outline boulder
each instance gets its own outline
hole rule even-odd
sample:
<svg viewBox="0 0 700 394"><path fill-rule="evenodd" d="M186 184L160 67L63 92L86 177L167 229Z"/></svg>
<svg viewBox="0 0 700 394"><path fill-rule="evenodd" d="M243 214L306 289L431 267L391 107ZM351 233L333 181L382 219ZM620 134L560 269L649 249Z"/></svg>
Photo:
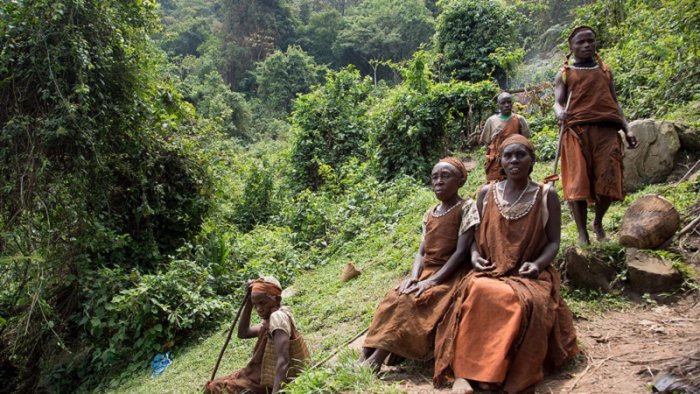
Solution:
<svg viewBox="0 0 700 394"><path fill-rule="evenodd" d="M648 293L653 293L672 292L676 290L682 285L683 281L682 275L674 268L671 262L665 261L658 257L647 254L635 248L630 248L626 250L626 262L628 269L628 276L631 289L639 294Z"/></svg>
<svg viewBox="0 0 700 394"><path fill-rule="evenodd" d="M623 160L624 170L624 187L626 191L634 191L647 184L663 182L672 171L674 164L674 158L680 147L680 142L677 131L681 126L675 122L657 121L650 119L632 121L629 125L630 129L635 135L639 143L637 149L626 149Z"/></svg>
<svg viewBox="0 0 700 394"><path fill-rule="evenodd" d="M680 217L676 209L669 201L662 197L657 195L646 195L635 200L625 212L622 221L622 226L619 235L619 242L624 246L645 249L652 249L658 247L671 237L678 230L680 223Z"/></svg>
<svg viewBox="0 0 700 394"><path fill-rule="evenodd" d="M686 125L688 124L677 122L677 131L679 138L681 150L682 149L689 152L696 152L700 151L700 129Z"/></svg>
<svg viewBox="0 0 700 394"><path fill-rule="evenodd" d="M612 289L612 283L615 279L618 273L615 267L609 263L595 256L591 253L580 250L574 247L571 247L566 250L565 255L564 268L566 277L573 287L609 291Z"/></svg>

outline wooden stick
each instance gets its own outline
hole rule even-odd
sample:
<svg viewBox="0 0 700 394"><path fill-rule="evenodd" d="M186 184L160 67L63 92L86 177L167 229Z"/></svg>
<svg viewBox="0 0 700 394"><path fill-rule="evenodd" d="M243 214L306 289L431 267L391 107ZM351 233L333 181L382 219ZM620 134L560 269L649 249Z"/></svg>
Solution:
<svg viewBox="0 0 700 394"><path fill-rule="evenodd" d="M228 333L227 337L218 357L213 371L210 380L214 380L216 374L220 364L220 362L231 338L232 334L240 315L243 308L248 300L248 295L247 291L244 298Z"/></svg>
<svg viewBox="0 0 700 394"><path fill-rule="evenodd" d="M368 331L369 327L367 327L352 338L348 340L339 346L328 356L314 365L311 369L315 369L324 364L334 356L340 351L340 349L345 347L364 334Z"/></svg>
<svg viewBox="0 0 700 394"><path fill-rule="evenodd" d="M678 232L672 236L666 241L657 248L660 249L664 249L668 247L672 242L680 238L684 234L694 229L700 222L700 216L698 216L686 226Z"/></svg>
<svg viewBox="0 0 700 394"><path fill-rule="evenodd" d="M700 163L700 160L698 160L686 173L680 180L676 182L675 186L677 186L688 178L693 173L696 168Z"/></svg>
<svg viewBox="0 0 700 394"><path fill-rule="evenodd" d="M565 126L565 122L563 120L562 122L558 136L557 145L557 149L554 161L553 170L552 175L556 175L558 167L558 162L561 152L561 142ZM572 92L569 92L564 112L568 111L572 94Z"/></svg>

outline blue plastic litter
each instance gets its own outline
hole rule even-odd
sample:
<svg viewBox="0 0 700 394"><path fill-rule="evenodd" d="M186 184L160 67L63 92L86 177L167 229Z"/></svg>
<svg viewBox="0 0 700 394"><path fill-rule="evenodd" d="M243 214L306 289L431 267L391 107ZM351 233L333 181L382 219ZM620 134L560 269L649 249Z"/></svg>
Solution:
<svg viewBox="0 0 700 394"><path fill-rule="evenodd" d="M169 365L173 362L173 360L171 352L168 352L164 354L158 354L152 359L151 363L151 367L153 371L150 378L154 378L160 375L165 369Z"/></svg>

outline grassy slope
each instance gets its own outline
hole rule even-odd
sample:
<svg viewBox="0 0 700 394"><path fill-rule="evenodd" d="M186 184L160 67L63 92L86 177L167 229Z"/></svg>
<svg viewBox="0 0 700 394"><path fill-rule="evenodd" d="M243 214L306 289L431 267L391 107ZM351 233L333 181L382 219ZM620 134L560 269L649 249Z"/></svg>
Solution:
<svg viewBox="0 0 700 394"><path fill-rule="evenodd" d="M322 360L340 345L352 338L368 326L374 309L388 288L399 282L409 271L420 236L420 220L425 209L435 202L433 195L426 187L413 194L405 196L403 210L404 214L395 226L389 227L379 223L366 229L362 235L343 245L327 258L325 264L298 277L293 286L295 294L284 301L295 313L299 326L304 334L315 361ZM97 391L118 393L197 392L208 379L216 359L225 339L227 324L220 331L194 345L174 351L175 361L159 378L151 379L147 370L143 369L112 383L114 387L100 387ZM619 227L625 208L637 197L652 192L663 195L676 205L680 212L684 212L698 197L686 183L679 188L668 185L653 185L631 195L621 204L614 204L605 219L604 224L613 237ZM352 392L397 391L396 386L387 387L379 380L368 377L366 371L349 371L352 356L346 353L341 358L341 366L348 380L357 379L341 387ZM232 339L217 375L222 376L244 365L250 355L254 341L241 341ZM625 303L618 297L588 298L575 295L568 300L577 314L595 313L610 307L624 307ZM576 228L566 210L562 212L562 251L576 241ZM364 271L360 276L346 283L340 282L339 277L346 262L352 262ZM479 165L461 194L471 194L484 179ZM551 163L538 163L532 178L538 181L551 172ZM315 378L325 380L339 372L327 371L317 376L309 372L305 377L306 384ZM295 390L299 392L310 391L306 386ZM331 387L325 385L326 393Z"/></svg>

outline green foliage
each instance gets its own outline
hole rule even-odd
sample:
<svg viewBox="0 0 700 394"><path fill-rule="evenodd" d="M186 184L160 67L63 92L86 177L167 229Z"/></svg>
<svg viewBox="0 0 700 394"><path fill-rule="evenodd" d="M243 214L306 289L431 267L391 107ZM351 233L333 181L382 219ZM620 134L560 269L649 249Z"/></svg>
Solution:
<svg viewBox="0 0 700 394"><path fill-rule="evenodd" d="M508 58L516 59L523 54L516 44L516 27L520 22L518 14L511 8L494 1L466 0L442 0L438 4L442 11L436 20L436 33L434 39L434 48L439 57L437 67L441 80L457 79L463 81L477 82L491 76L504 83L507 72L513 64Z"/></svg>
<svg viewBox="0 0 700 394"><path fill-rule="evenodd" d="M335 9L328 9L311 14L307 23L299 27L297 31L297 38L296 43L308 53L319 63L338 67L340 63L333 50L339 32L345 29L345 23L340 12Z"/></svg>
<svg viewBox="0 0 700 394"><path fill-rule="evenodd" d="M293 42L294 20L290 10L285 1L277 0L259 1L255 0L223 0L224 13L222 34L219 53L219 68L225 81L235 90L245 87L251 83L245 81L248 77L247 73L253 70L256 62L261 61L278 49L285 49L289 43Z"/></svg>
<svg viewBox="0 0 700 394"><path fill-rule="evenodd" d="M117 353L109 351L107 330L91 332L94 315L83 321L84 308L98 310L108 304L115 292L127 291L134 283L121 271L160 275L158 279L177 282L177 274L168 272L169 255L175 255L184 242L196 234L211 205L211 186L206 164L194 140L187 135L196 122L192 109L162 78L161 58L148 35L156 28L155 2L71 1L4 2L0 4L0 97L5 104L0 111L0 258L11 256L12 264L0 265L0 304L3 320L0 361L13 365L16 386L8 389L24 392L67 389L102 367L125 361L121 355L150 351L161 337L154 334L140 344L127 341ZM205 325L194 304L182 304L181 309L174 308L173 322L159 314L161 330L174 336ZM117 326L132 317L126 312L114 318ZM103 287L94 293L85 286L86 280ZM192 297L200 293L197 287L187 290ZM205 313L214 313L220 306L213 306ZM116 272L105 279L99 275Z"/></svg>
<svg viewBox="0 0 700 394"><path fill-rule="evenodd" d="M88 361L95 370L110 367L122 361L146 360L164 349L164 344L186 337L194 330L211 329L222 316L228 305L215 298L208 286L208 272L194 262L183 260L173 260L163 272L141 275L136 270L127 275L123 270L104 268L96 271L81 281L87 301L83 306L83 312L79 324L86 329L86 335L95 348Z"/></svg>
<svg viewBox="0 0 700 394"><path fill-rule="evenodd" d="M287 113L291 110L294 99L300 94L304 94L310 91L311 86L319 84L323 79L326 71L325 67L317 65L312 57L308 55L300 48L296 46L289 46L286 52L277 51L273 53L257 65L253 73L256 79L257 91L258 96L270 110Z"/></svg>
<svg viewBox="0 0 700 394"><path fill-rule="evenodd" d="M370 144L375 153L375 159L382 178L389 179L402 175L407 175L420 179L427 179L432 167L439 158L459 149L465 144L465 130L471 130L492 112L492 99L498 90L496 84L489 81L474 83L451 81L453 82L432 84L423 65L423 56L419 53L409 68L406 74L408 78L406 84L395 88L383 102L372 111L373 129Z"/></svg>
<svg viewBox="0 0 700 394"><path fill-rule="evenodd" d="M360 3L358 7L352 9L345 18L345 27L338 34L334 49L337 53L341 53L346 62L357 65L365 74L372 68L376 77L376 65L372 66L369 61L397 61L410 58L411 54L423 43L427 42L433 34L433 19L423 0L367 0Z"/></svg>
<svg viewBox="0 0 700 394"><path fill-rule="evenodd" d="M319 167L325 164L337 169L351 157L365 157L364 146L367 139L368 124L365 114L370 104L371 81L362 78L357 70L350 68L336 72L332 72L327 75L325 84L308 94L301 96L296 100L291 119L293 129L292 152L291 156L293 188L300 190L307 188L318 189L322 182L319 176Z"/></svg>
<svg viewBox="0 0 700 394"><path fill-rule="evenodd" d="M541 125L541 122L533 122L528 126L534 131L539 129L532 136L531 140L537 150L537 156L538 160L552 160L556 157L559 129L555 127L552 127L548 124Z"/></svg>
<svg viewBox="0 0 700 394"><path fill-rule="evenodd" d="M232 91L224 82L221 76L212 65L206 64L207 58L195 58L191 55L178 60L177 76L182 80L177 89L182 92L186 100L194 104L197 110L197 114L204 118L212 120L224 132L228 135L245 141L253 138L250 131L252 118L251 109L242 94Z"/></svg>
<svg viewBox="0 0 700 394"><path fill-rule="evenodd" d="M340 392L351 393L403 393L396 382L392 387L387 387L372 369L357 362L359 356L356 352L344 351L339 354L337 363L335 365L306 370L290 384L284 387L285 393L295 394L318 393L336 393Z"/></svg>
<svg viewBox="0 0 700 394"><path fill-rule="evenodd" d="M697 28L700 23L700 9L694 0L673 1L669 0L620 0L612 2L598 2L580 9L578 18L575 23L588 23L597 28L603 60L613 69L617 93L629 118L638 118L664 115L672 110L700 97L700 75L697 71L700 66L700 33ZM617 23L607 23L612 19Z"/></svg>
<svg viewBox="0 0 700 394"><path fill-rule="evenodd" d="M273 189L273 176L271 172L264 170L264 162L262 166L254 164L246 172L242 194L238 200L234 203L234 214L233 221L241 231L246 232L252 230L255 226L266 223L273 211L272 199Z"/></svg>

